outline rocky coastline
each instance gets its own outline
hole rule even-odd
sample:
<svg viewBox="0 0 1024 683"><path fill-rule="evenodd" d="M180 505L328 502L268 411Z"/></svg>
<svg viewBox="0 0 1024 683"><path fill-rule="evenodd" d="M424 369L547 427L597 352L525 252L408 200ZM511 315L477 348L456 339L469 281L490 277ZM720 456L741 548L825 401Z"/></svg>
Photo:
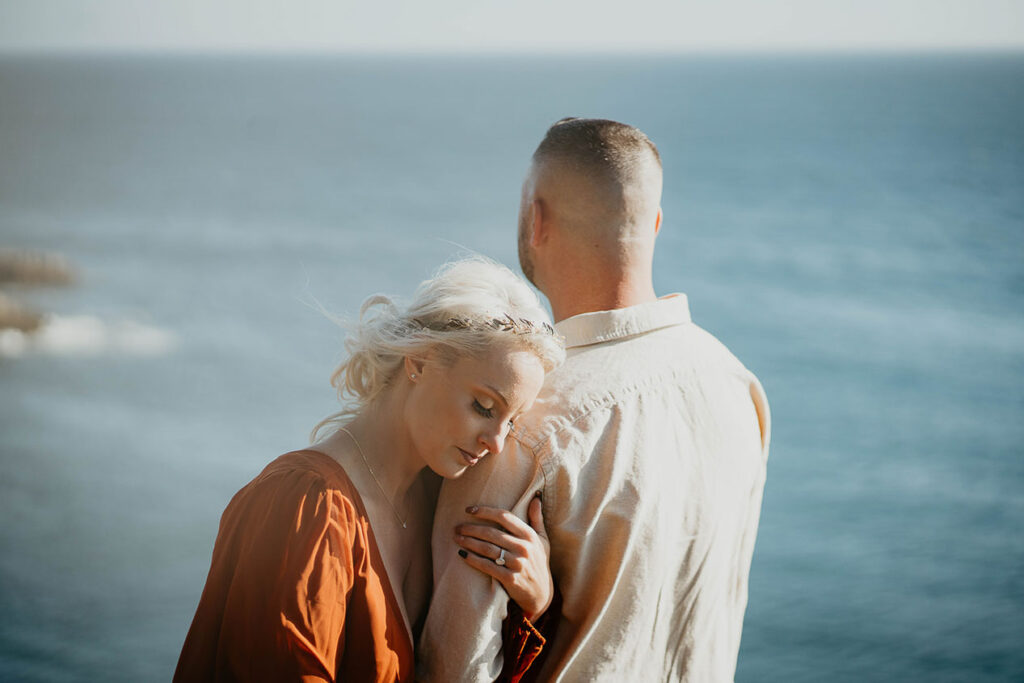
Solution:
<svg viewBox="0 0 1024 683"><path fill-rule="evenodd" d="M17 300L15 291L28 287L57 286L63 287L73 285L76 280L75 271L64 256L54 253L11 248L0 248L0 330L13 329L25 333L32 333L39 329L45 318L45 313L36 310Z"/></svg>

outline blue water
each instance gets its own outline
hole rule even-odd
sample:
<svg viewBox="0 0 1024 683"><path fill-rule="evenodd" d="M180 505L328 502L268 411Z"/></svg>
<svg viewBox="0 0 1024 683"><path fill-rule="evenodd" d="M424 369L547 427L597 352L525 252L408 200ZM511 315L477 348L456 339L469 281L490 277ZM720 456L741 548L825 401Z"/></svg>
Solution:
<svg viewBox="0 0 1024 683"><path fill-rule="evenodd" d="M18 290L15 295L67 323L59 343L0 358L0 679L25 681L167 681L202 588L220 513L232 493L277 454L304 444L310 426L335 407L326 375L340 356L340 333L314 307L350 314L371 291L405 292L462 246L515 264L514 228L521 174L546 125L565 115L604 116L637 124L659 145L665 162L665 222L655 266L658 291L687 291L695 320L724 340L764 381L775 417L772 452L737 679L741 681L1012 681L1024 679L1024 74L1024 55L828 57L492 58L122 58L0 59L0 245L61 251L81 273L75 288ZM118 329L140 325L167 343L127 343ZM81 342L98 325L99 341Z"/></svg>

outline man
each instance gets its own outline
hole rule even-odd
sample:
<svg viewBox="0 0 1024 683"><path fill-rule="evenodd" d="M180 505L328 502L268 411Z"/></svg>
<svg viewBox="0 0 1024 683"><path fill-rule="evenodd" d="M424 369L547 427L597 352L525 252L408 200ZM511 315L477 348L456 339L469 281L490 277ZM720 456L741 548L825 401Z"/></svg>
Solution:
<svg viewBox="0 0 1024 683"><path fill-rule="evenodd" d="M556 629L530 674L542 681L729 681L734 675L747 594L747 581L759 516L769 438L769 407L757 379L716 339L691 322L685 294L657 298L651 281L655 238L661 226L662 163L654 144L636 128L607 120L564 119L551 127L535 152L523 189L519 221L519 256L524 273L547 296L569 353L564 365L549 375L531 412L518 420L502 454L484 460L460 479L444 483L436 515L433 540L435 592L419 648L421 679L429 681L492 681L501 669L501 627L508 601L498 582L471 568L457 553L455 526L472 520L464 508L475 504L511 508L523 517L531 500L539 491L551 546L551 571L562 597ZM495 547L483 557L515 562L516 557Z"/></svg>

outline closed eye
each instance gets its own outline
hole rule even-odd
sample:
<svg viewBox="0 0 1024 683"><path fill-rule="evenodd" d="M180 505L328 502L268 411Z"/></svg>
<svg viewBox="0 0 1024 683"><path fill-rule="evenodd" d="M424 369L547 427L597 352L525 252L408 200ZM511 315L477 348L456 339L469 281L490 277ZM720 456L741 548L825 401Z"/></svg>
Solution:
<svg viewBox="0 0 1024 683"><path fill-rule="evenodd" d="M486 418L492 418L494 413L493 414L493 409L486 408L478 401L475 398L473 401L473 407L476 412L482 416Z"/></svg>

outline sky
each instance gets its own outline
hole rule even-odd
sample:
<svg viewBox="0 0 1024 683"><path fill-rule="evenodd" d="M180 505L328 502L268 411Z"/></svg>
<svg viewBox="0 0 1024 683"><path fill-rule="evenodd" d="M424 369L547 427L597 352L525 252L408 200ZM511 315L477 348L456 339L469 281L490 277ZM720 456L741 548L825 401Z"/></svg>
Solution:
<svg viewBox="0 0 1024 683"><path fill-rule="evenodd" d="M311 52L332 51L419 52L666 52L756 50L815 50L1024 49L1024 0L358 0L35 0L0 0L0 51L149 51Z"/></svg>

